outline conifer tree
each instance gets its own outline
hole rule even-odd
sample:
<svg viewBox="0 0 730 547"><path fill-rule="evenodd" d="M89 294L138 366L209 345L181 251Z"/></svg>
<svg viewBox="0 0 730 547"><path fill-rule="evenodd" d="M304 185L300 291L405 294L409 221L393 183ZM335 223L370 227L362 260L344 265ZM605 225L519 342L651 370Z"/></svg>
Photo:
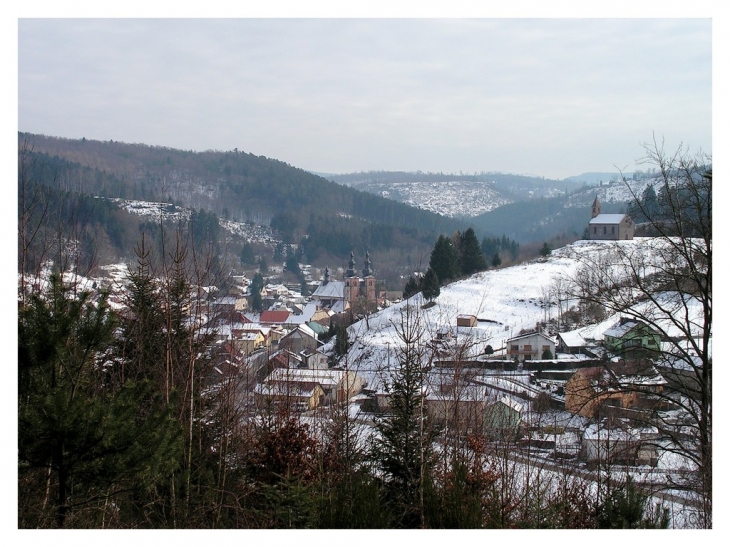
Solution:
<svg viewBox="0 0 730 547"><path fill-rule="evenodd" d="M415 276L410 276L404 288L403 293L403 298L407 299L416 294L421 290L419 282L413 277Z"/></svg>
<svg viewBox="0 0 730 547"><path fill-rule="evenodd" d="M424 507L424 495L430 479L430 471L434 463L433 444L436 433L428 417L425 407L424 391L425 375L430 365L423 341L425 333L425 327L417 309L407 306L402 313L400 324L395 326L401 345L398 350L398 363L394 368L386 386L389 397L390 412L375 424L380 435L373 448L373 456L384 476L384 501L391 511L394 526L409 528L421 527L425 524Z"/></svg>
<svg viewBox="0 0 730 547"><path fill-rule="evenodd" d="M423 297L430 301L431 301L438 297L440 293L439 280L433 269L429 268L423 280L422 287Z"/></svg>
<svg viewBox="0 0 730 547"><path fill-rule="evenodd" d="M459 271L458 255L451 239L444 236L440 235L433 248L430 259L429 266L436 274L441 285L445 284L449 281L458 277Z"/></svg>
<svg viewBox="0 0 730 547"><path fill-rule="evenodd" d="M50 507L57 527L75 526L98 527L94 514L85 521L76 520L76 508L82 508L109 494L113 484L119 493L112 500L128 516L123 493L134 490L139 484L155 484L175 467L175 454L179 452L179 429L170 421L167 409L150 382L127 380L120 386L108 381L109 356L113 354L111 341L116 324L103 292L97 299L88 292L72 292L55 274L51 278L48 294L34 294L19 313L19 369L18 434L19 480L30 497L35 491L47 493L41 504L19 503L19 526L24 527L49 527L50 523L39 507Z"/></svg>
<svg viewBox="0 0 730 547"><path fill-rule="evenodd" d="M487 263L482 252L477 238L473 229L470 226L461 236L460 270L462 275L470 275L477 272L487 269Z"/></svg>

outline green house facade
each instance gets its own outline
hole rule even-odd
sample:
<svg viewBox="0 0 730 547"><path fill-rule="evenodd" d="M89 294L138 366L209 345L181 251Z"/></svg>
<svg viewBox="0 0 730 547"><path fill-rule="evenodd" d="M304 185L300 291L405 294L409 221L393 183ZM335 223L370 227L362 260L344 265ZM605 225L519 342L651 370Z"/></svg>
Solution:
<svg viewBox="0 0 730 547"><path fill-rule="evenodd" d="M604 346L613 353L623 355L640 352L644 353L659 352L661 345L661 335L643 322L631 319L623 318L618 323L603 333L604 339Z"/></svg>

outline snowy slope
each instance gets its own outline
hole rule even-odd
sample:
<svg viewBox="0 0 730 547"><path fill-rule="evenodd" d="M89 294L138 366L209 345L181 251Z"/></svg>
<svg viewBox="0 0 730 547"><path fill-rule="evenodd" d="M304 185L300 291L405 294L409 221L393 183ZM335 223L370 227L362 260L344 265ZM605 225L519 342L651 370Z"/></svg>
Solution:
<svg viewBox="0 0 730 547"><path fill-rule="evenodd" d="M498 355L509 337L519 334L522 329L533 330L538 322L557 315L557 306L544 305L548 298L547 291L556 278L568 279L576 273L580 264L579 258L600 252L605 253L615 246L630 247L649 253L653 240L649 238L637 238L631 241L580 241L553 251L550 256L504 269L487 271L443 287L433 307L424 310L420 294L352 325L348 331L351 346L347 356L347 365L367 378L370 388L378 389L392 364L396 362L396 348L402 345L397 330L403 322L408 304L424 330L423 341L428 342L446 329L450 329L459 343L469 346L468 357L477 358L489 343ZM456 328L456 319L459 314L474 314L480 320L475 328ZM615 316L602 323L607 327L619 318ZM332 349L333 341L323 349Z"/></svg>

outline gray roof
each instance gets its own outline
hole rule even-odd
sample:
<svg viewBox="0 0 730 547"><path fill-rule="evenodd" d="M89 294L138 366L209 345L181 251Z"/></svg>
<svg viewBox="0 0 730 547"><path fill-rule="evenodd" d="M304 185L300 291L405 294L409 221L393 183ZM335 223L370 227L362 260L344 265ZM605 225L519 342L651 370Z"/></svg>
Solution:
<svg viewBox="0 0 730 547"><path fill-rule="evenodd" d="M639 324L635 321L626 321L622 324L623 323L619 323L604 332L604 336L608 336L616 338L620 338L626 334Z"/></svg>
<svg viewBox="0 0 730 547"><path fill-rule="evenodd" d="M344 299L344 291L345 283L342 281L330 281L326 284L322 284L316 289L312 295L313 298L337 298Z"/></svg>
<svg viewBox="0 0 730 547"><path fill-rule="evenodd" d="M559 337L562 339L566 346L571 347L582 347L588 344L586 342L578 331L571 331L559 333Z"/></svg>
<svg viewBox="0 0 730 547"><path fill-rule="evenodd" d="M599 214L590 221L589 224L620 224L626 216L625 214Z"/></svg>

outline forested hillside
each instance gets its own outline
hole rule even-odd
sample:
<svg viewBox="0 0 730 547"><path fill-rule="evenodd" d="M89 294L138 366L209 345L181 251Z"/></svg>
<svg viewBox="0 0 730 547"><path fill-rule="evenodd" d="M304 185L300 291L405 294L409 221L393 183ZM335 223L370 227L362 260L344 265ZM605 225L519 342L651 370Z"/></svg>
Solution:
<svg viewBox="0 0 730 547"><path fill-rule="evenodd" d="M449 231L453 224L439 216L339 185L280 161L235 150L196 152L139 144L64 139L19 133L19 141L28 140L35 154L45 155L51 169L60 171L59 184L69 189L94 195L153 201L170 201L184 206L209 210L224 218L265 223L283 213L287 214L288 232L304 233L311 215L354 217L368 223L383 223L426 231Z"/></svg>

